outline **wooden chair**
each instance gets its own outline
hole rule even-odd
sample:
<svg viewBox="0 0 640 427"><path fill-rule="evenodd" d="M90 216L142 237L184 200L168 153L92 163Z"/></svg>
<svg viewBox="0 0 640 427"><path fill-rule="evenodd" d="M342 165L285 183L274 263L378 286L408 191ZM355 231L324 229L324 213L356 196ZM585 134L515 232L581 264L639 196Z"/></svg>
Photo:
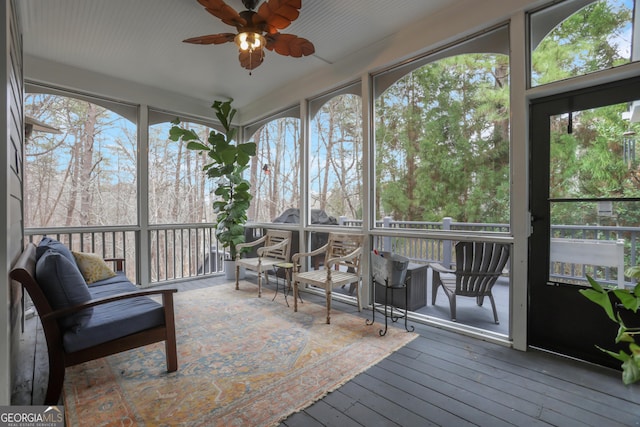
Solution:
<svg viewBox="0 0 640 427"><path fill-rule="evenodd" d="M484 297L488 296L492 305L495 323L499 323L498 317L492 292L492 288L502 273L509 257L509 245L505 244L482 242L459 242L455 245L456 259L456 270L448 269L438 263L430 264L433 272L432 283L432 305L435 305L438 287L442 287L449 300L452 321L456 321L456 298L460 296L476 298L478 306L482 306Z"/></svg>
<svg viewBox="0 0 640 427"><path fill-rule="evenodd" d="M35 279L36 261L36 245L29 243L10 272L10 277L23 285L29 294L39 315L47 345L49 364L49 373L47 390L44 404L49 405L58 404L64 381L65 368L92 360L161 341L165 341L167 371L172 372L178 370L178 365L173 304L173 295L177 289L147 290L119 293L113 295L92 299L85 303L69 307L54 310L42 289ZM92 336L93 344L85 348L67 352L65 345L65 334L75 334L62 328L59 321L70 315L89 308L96 310L106 304L113 303L121 304L131 300L135 306L141 298L153 295L162 295L162 310L164 318L162 323L144 330L112 339L102 340L96 336Z"/></svg>
<svg viewBox="0 0 640 427"><path fill-rule="evenodd" d="M239 290L239 272L241 267L257 272L258 276L258 296L261 297L262 291L262 273L280 263L289 262L290 253L291 231L275 230L267 230L266 234L260 238L252 242L240 244L236 246L237 251L236 258L236 290ZM257 257L249 258L240 258L241 249L256 246L261 244L265 245L257 249ZM268 283L268 272L266 276Z"/></svg>
<svg viewBox="0 0 640 427"><path fill-rule="evenodd" d="M356 290L358 310L361 311L360 285L362 280L361 271L361 263L363 235L340 233L329 233L327 244L311 252L294 254L292 260L294 267L293 279L294 285L294 311L297 312L298 290L299 283L317 286L325 289L326 297L327 316L326 323L330 325L331 296L333 287L356 283ZM300 272L299 258L316 256L325 253L323 269L313 270Z"/></svg>

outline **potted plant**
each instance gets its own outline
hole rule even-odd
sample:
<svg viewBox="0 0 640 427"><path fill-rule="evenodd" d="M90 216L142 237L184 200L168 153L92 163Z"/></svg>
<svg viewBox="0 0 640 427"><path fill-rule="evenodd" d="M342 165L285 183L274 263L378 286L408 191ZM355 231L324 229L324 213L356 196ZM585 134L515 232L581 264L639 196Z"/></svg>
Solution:
<svg viewBox="0 0 640 427"><path fill-rule="evenodd" d="M184 141L188 149L206 153L210 161L202 168L208 178L215 180L216 186L214 193L217 197L213 204L213 209L216 216L216 238L225 250L225 268L226 274L230 279L235 269L229 263L234 263L236 256L236 246L245 241L244 226L247 220L247 211L251 201L250 184L243 176L244 171L248 168L251 157L256 154L256 144L252 142L240 143L233 142L238 130L230 125L236 111L231 105L233 99L226 101L215 101L212 106L224 132L220 133L212 130L208 136L207 141L202 141L195 131L181 127L179 119L173 120L169 138L173 141Z"/></svg>
<svg viewBox="0 0 640 427"><path fill-rule="evenodd" d="M599 347L599 349L622 362L622 381L627 385L640 381L640 342L635 340L640 334L640 327L630 327L626 325L618 309L624 308L636 314L640 305L640 282L633 290L625 289L611 289L603 287L590 276L586 276L592 288L578 291L584 296L604 309L608 317L619 325L618 333L615 340L616 343L628 343L629 353L621 349L618 353ZM640 266L627 269L625 276L640 279ZM612 304L612 297L615 298Z"/></svg>

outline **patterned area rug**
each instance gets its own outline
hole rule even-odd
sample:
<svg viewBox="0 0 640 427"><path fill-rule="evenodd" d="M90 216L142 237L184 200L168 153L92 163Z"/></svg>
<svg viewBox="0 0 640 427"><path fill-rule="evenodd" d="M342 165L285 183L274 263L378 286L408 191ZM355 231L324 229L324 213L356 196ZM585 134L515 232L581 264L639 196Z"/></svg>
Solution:
<svg viewBox="0 0 640 427"><path fill-rule="evenodd" d="M391 327L385 337L379 337L380 324L366 326L364 318L332 310L331 325L326 325L326 310L324 306L305 301L296 313L285 305L281 295L274 302L266 295L258 299L256 286L247 282L237 292L231 284L174 294L177 329L179 370L173 373L166 373L164 342L118 354L67 369L64 390L64 403L68 425L105 426L152 425L217 426L274 426L289 415L306 407L403 346L418 335Z"/></svg>

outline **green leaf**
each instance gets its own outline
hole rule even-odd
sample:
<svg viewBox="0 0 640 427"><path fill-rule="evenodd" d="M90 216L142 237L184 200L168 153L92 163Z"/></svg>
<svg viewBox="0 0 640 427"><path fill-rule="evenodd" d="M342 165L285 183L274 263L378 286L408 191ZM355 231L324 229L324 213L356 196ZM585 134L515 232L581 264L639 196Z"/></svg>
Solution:
<svg viewBox="0 0 640 427"><path fill-rule="evenodd" d="M227 139L226 141L225 135L212 131L211 131L208 138L209 143L213 146L218 146L221 144L227 144Z"/></svg>
<svg viewBox="0 0 640 427"><path fill-rule="evenodd" d="M235 138L235 137L237 133L237 128L230 128L227 132L227 139L229 142L236 139Z"/></svg>
<svg viewBox="0 0 640 427"><path fill-rule="evenodd" d="M249 156L253 156L256 154L256 150L257 148L256 144L252 142L247 142L249 143L238 144L238 149Z"/></svg>
<svg viewBox="0 0 640 427"><path fill-rule="evenodd" d="M634 339L632 335L631 335L626 331L628 331L621 318L618 315L619 319L619 326L620 324L618 331L615 341L617 343L622 342L626 342L633 343Z"/></svg>
<svg viewBox="0 0 640 427"><path fill-rule="evenodd" d="M607 350L598 346L596 346L598 349L607 354L623 362L624 362L630 359L630 356L623 351L621 350L617 353Z"/></svg>
<svg viewBox="0 0 640 427"><path fill-rule="evenodd" d="M638 310L638 306L640 302L640 298L639 298L634 295L632 295L630 291L621 289L614 289L613 292L623 305L626 308L633 311L634 313Z"/></svg>
<svg viewBox="0 0 640 427"><path fill-rule="evenodd" d="M170 128L169 135L169 139L173 141L178 141L181 137L183 134L183 129L177 126L172 126L174 127Z"/></svg>
<svg viewBox="0 0 640 427"><path fill-rule="evenodd" d="M595 290L602 293L603 292L605 292L601 285L596 281L589 275L587 275L587 279L589 283L592 287Z"/></svg>
<svg viewBox="0 0 640 427"><path fill-rule="evenodd" d="M593 302L601 306L605 311L608 317L613 321L617 321L614 314L613 309L608 293L601 291L597 291L593 289L583 289L579 291L579 292Z"/></svg>
<svg viewBox="0 0 640 427"><path fill-rule="evenodd" d="M191 141L192 142L188 142L186 147L191 150L208 151L209 151L209 147L199 142Z"/></svg>
<svg viewBox="0 0 640 427"><path fill-rule="evenodd" d="M640 361L630 358L622 363L622 368L623 370L622 375L623 384L627 385L632 384L640 380Z"/></svg>
<svg viewBox="0 0 640 427"><path fill-rule="evenodd" d="M232 165L235 163L236 155L236 151L235 147L231 146L227 147L227 148L219 150L219 153L223 163L226 165Z"/></svg>

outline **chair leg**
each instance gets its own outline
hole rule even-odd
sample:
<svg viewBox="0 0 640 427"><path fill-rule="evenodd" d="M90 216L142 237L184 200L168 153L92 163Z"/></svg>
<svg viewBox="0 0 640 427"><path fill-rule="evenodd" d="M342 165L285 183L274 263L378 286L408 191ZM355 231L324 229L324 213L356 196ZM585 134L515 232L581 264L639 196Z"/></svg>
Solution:
<svg viewBox="0 0 640 427"><path fill-rule="evenodd" d="M489 296L493 311L494 316L494 320L496 324L499 324L499 322L496 307L493 295L490 292Z"/></svg>
<svg viewBox="0 0 640 427"><path fill-rule="evenodd" d="M326 302L327 312L326 323L329 324L330 324L330 320L331 302L331 296L332 292L330 288L328 289L326 289Z"/></svg>
<svg viewBox="0 0 640 427"><path fill-rule="evenodd" d="M262 295L262 273L259 268L258 271L258 297L260 298Z"/></svg>
<svg viewBox="0 0 640 427"><path fill-rule="evenodd" d="M440 277L439 273L434 271L432 275L432 305L435 305L438 288L441 284Z"/></svg>
<svg viewBox="0 0 640 427"><path fill-rule="evenodd" d="M455 322L456 321L456 297L455 293L454 293L446 295L449 297L450 309L451 320Z"/></svg>
<svg viewBox="0 0 640 427"><path fill-rule="evenodd" d="M235 270L235 282L236 290L239 290L239 272L240 268L236 261Z"/></svg>
<svg viewBox="0 0 640 427"><path fill-rule="evenodd" d="M166 295L163 294L163 305L165 308L165 322L166 334L165 347L167 370L169 372L173 372L177 371L178 367L177 348L175 328L175 322L173 298L172 294Z"/></svg>
<svg viewBox="0 0 640 427"><path fill-rule="evenodd" d="M298 303L297 305L298 297L298 282L296 281L294 281L293 285L294 303L294 312L297 312L298 308Z"/></svg>
<svg viewBox="0 0 640 427"><path fill-rule="evenodd" d="M359 279L356 283L355 281L356 287L356 293L357 299L358 311L360 312L362 311L361 294L361 283Z"/></svg>
<svg viewBox="0 0 640 427"><path fill-rule="evenodd" d="M47 389L44 404L47 405L58 405L64 382L65 372L65 366L63 358L61 356L49 355L49 373Z"/></svg>

